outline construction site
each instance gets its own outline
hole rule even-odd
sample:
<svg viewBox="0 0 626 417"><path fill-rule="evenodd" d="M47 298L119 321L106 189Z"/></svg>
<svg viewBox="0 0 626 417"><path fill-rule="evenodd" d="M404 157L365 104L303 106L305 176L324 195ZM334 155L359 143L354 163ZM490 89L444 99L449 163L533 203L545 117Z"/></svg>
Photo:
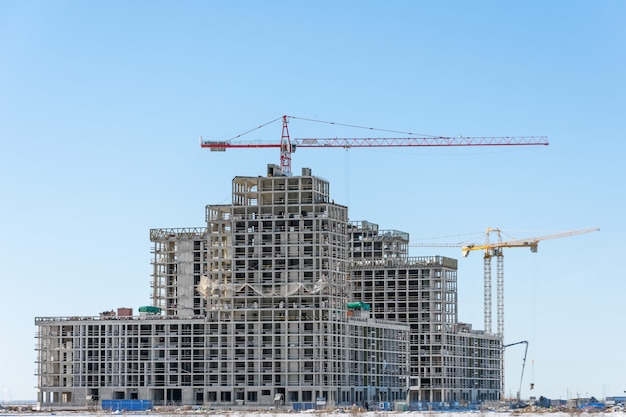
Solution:
<svg viewBox="0 0 626 417"><path fill-rule="evenodd" d="M407 232L383 229L376 222L350 220L347 206L333 202L329 183L305 167L295 176L291 169L291 155L296 146L421 146L445 146L451 138L429 138L430 145L424 145L423 139L353 139L349 144L343 139L310 139L291 142L285 115L280 143L269 146L281 149L280 165L268 164L264 175L233 177L230 204L207 205L202 227L150 229L152 276L150 305L108 312L88 317L36 317L38 406L45 409L89 407L108 401L147 401L151 406L288 407L296 410L356 404L375 409L413 409L440 404L475 404L503 401L504 308L501 269L502 247L536 247L538 240L567 234L516 241L500 241L463 247L464 255L476 249L485 253L485 329L476 331L471 324L458 322L457 259L439 256L409 257L410 238ZM463 138L463 142L446 146L547 144L544 138L530 140L510 138ZM497 331L491 331L491 257L497 257ZM219 151L244 145L222 142L201 142L202 147Z"/></svg>

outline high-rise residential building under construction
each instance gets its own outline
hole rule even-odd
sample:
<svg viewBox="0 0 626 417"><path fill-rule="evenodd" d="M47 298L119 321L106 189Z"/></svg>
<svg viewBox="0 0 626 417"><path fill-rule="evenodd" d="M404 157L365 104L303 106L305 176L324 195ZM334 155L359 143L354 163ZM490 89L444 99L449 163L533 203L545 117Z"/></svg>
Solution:
<svg viewBox="0 0 626 417"><path fill-rule="evenodd" d="M298 409L332 405L496 401L501 395L502 336L473 330L470 324L458 323L457 260L440 256L409 257L409 234L400 231L379 229L378 223L348 220L348 207L332 201L329 182L302 168L301 175L284 175L277 165L269 165L265 176L236 176L232 181L232 203L206 206L205 225L198 228L150 229L153 268L151 305L140 307L137 315L128 307L90 317L36 317L38 402L41 408L86 407L104 400L145 400L155 405L271 406L278 404Z"/></svg>

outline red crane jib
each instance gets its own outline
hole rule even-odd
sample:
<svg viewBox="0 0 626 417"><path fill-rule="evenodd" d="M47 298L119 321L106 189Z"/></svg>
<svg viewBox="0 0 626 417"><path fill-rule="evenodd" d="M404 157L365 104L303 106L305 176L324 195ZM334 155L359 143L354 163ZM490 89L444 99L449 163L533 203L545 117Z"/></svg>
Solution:
<svg viewBox="0 0 626 417"><path fill-rule="evenodd" d="M282 116L283 128L280 142L250 141L233 140L223 141L200 141L200 146L215 151L224 151L230 148L280 148L281 154L281 171L285 174L291 174L291 155L298 147L309 148L343 148L347 149L355 147L433 147L454 146L458 147L481 146L506 146L545 145L549 144L546 136L496 137L467 137L461 136L457 137L435 136L412 136L400 138L302 138L290 139L288 125L289 116Z"/></svg>

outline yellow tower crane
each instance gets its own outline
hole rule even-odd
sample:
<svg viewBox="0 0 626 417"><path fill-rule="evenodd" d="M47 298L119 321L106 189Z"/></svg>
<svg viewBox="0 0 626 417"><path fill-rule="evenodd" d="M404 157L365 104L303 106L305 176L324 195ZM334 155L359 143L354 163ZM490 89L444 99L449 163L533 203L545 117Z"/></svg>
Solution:
<svg viewBox="0 0 626 417"><path fill-rule="evenodd" d="M583 229L542 236L502 241L500 228L486 228L485 244L433 243L410 243L409 246L420 247L461 247L463 256L467 257L471 251L484 250L484 330L488 333L492 333L492 286L491 259L495 256L497 260L497 333L504 341L504 283L503 248L529 247L532 253L537 252L539 241L558 238L599 231L598 227ZM500 375L501 381L501 386L500 398L504 398L504 352L502 352ZM490 239L492 233L496 234L496 242ZM513 345L504 345L503 350L507 347Z"/></svg>
<svg viewBox="0 0 626 417"><path fill-rule="evenodd" d="M502 336L504 335L504 283L503 248L524 247L529 247L532 253L537 252L539 241L558 238L599 231L598 227L571 231L548 235L503 241L502 242L500 229L494 228L486 228L486 233L485 244L436 243L410 243L409 246L414 247L460 247L462 250L462 256L467 257L471 251L480 250L484 251L484 330L488 333L492 333L492 278L491 259L496 256L497 262L497 333ZM496 236L495 242L490 239L493 232Z"/></svg>
<svg viewBox="0 0 626 417"><path fill-rule="evenodd" d="M495 256L497 261L496 274L497 296L497 333L502 336L504 335L504 276L503 253L503 248L525 247L529 247L532 253L536 253L538 249L538 245L539 241L558 238L599 231L598 227L565 232L549 235L504 241L501 240L501 233L500 229L492 228L486 228L485 245L477 245L473 244L462 246L462 253L464 257L467 257L471 251L480 250L484 251L484 319L485 331L490 333L492 330L492 294L491 287L492 283L491 264L491 259ZM493 232L496 236L496 241L491 242L490 237Z"/></svg>

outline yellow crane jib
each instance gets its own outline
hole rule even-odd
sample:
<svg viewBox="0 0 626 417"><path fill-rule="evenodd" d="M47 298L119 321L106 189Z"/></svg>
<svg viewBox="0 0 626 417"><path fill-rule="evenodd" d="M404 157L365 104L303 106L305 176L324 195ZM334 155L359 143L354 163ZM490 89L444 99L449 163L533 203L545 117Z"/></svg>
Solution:
<svg viewBox="0 0 626 417"><path fill-rule="evenodd" d="M571 231L537 237L532 237L520 239L516 239L507 241L500 241L500 229L488 228L486 232L487 236L492 232L498 232L498 242L488 243L488 236L485 245L469 244L462 247L462 256L467 257L471 251L478 250L484 250L487 255L494 256L492 250L500 248L525 247L529 247L532 253L537 252L539 241L570 236L575 235L599 231L600 227L595 227L584 229Z"/></svg>

